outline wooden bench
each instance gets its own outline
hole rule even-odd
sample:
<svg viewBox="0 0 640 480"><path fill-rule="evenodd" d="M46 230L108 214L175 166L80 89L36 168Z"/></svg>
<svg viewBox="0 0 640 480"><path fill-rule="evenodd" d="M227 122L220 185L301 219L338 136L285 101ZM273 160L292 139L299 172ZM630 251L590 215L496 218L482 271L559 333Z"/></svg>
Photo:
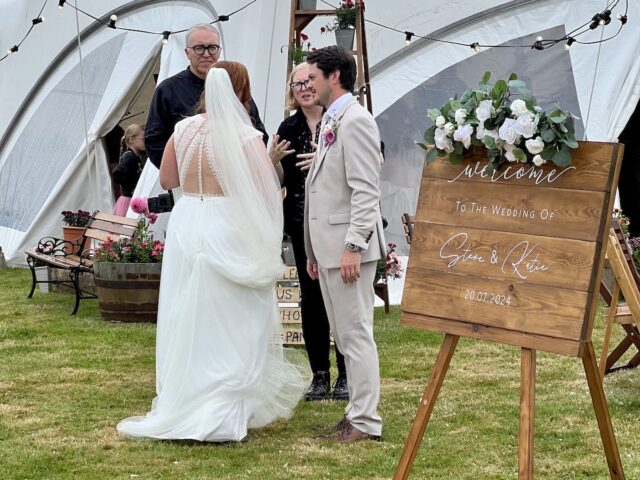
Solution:
<svg viewBox="0 0 640 480"><path fill-rule="evenodd" d="M37 283L49 283L67 285L75 290L75 305L71 313L76 315L81 299L97 298L95 294L80 288L80 274L85 273L93 274L93 261L92 250L107 239L132 238L138 224L137 220L94 211L88 224L81 236L77 239L75 243L54 237L44 237L39 241L37 246L25 252L27 256L27 262L32 272L32 286L28 298L32 298ZM59 269L69 272L69 280L37 280L35 268L43 266Z"/></svg>
<svg viewBox="0 0 640 480"><path fill-rule="evenodd" d="M636 267L630 248L617 220L613 220L607 248L607 258L615 277L612 292L602 280L600 287L600 294L609 307L605 310L606 328L600 362L600 372L603 376L616 370L634 368L640 366L640 331L638 327L640 323L640 275ZM626 334L623 340L608 354L609 344L614 323L621 325ZM638 352L625 364L616 366L616 362L634 345ZM625 303L618 303L621 292L624 296Z"/></svg>
<svg viewBox="0 0 640 480"><path fill-rule="evenodd" d="M406 237L407 244L410 245L412 240L414 221L414 217L409 215L407 212L402 215L402 220L404 232Z"/></svg>

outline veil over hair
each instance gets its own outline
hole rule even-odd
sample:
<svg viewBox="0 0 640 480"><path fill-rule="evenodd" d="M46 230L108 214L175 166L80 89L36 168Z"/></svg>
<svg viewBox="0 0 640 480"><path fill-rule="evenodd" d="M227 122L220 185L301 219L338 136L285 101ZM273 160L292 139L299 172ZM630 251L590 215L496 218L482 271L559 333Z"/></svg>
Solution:
<svg viewBox="0 0 640 480"><path fill-rule="evenodd" d="M238 231L240 253L245 257L252 277L246 281L256 286L266 286L282 273L281 253L283 218L279 181L262 140L262 133L255 129L244 107L236 96L228 73L223 69L214 67L208 71L205 83L205 105L207 120L209 146L214 158L218 180L232 208L233 228ZM245 268L238 265L239 272Z"/></svg>

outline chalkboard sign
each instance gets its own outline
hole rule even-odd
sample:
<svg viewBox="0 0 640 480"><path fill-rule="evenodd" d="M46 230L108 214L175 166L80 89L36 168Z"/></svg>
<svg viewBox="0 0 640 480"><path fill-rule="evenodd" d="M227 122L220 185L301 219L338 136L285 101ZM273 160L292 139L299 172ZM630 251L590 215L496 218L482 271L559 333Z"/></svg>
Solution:
<svg viewBox="0 0 640 480"><path fill-rule="evenodd" d="M603 240L608 229L613 198L611 187L616 183L622 149L618 144L587 142L574 151L572 165L562 168L548 163L541 168L516 163L505 165L491 174L485 171L485 153L480 152L463 164L453 165L444 158L425 166L416 214L402 307L401 324L574 356L581 356L583 342L590 340L603 256Z"/></svg>

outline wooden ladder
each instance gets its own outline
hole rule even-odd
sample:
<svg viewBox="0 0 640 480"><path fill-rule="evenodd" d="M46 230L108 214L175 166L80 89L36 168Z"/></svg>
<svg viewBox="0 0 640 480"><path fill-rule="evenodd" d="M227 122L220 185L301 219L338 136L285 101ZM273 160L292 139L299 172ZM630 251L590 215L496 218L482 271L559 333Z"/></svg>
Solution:
<svg viewBox="0 0 640 480"><path fill-rule="evenodd" d="M357 88L358 100L361 105L366 107L371 114L372 112L372 100L370 84L367 48L366 40L364 15L360 6L362 0L355 0L356 8L355 39L355 48L352 52L356 58L357 72ZM299 49L301 45L301 32L318 16L335 16L335 9L321 10L301 10L299 7L299 0L291 0L291 10L289 36L288 47L294 46ZM288 54L287 67L287 82L294 66L292 56ZM285 106L284 117L288 117L290 112ZM285 92L285 105L287 104Z"/></svg>

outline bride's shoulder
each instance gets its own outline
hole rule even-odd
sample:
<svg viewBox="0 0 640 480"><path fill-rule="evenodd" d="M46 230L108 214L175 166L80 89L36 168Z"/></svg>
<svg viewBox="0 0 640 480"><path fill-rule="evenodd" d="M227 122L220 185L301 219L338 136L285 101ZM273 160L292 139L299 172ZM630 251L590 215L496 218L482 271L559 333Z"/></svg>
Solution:
<svg viewBox="0 0 640 480"><path fill-rule="evenodd" d="M198 127L204 122L205 118L202 114L198 114L193 116L185 118L176 123L174 128L174 132L178 133L187 129L195 127Z"/></svg>

